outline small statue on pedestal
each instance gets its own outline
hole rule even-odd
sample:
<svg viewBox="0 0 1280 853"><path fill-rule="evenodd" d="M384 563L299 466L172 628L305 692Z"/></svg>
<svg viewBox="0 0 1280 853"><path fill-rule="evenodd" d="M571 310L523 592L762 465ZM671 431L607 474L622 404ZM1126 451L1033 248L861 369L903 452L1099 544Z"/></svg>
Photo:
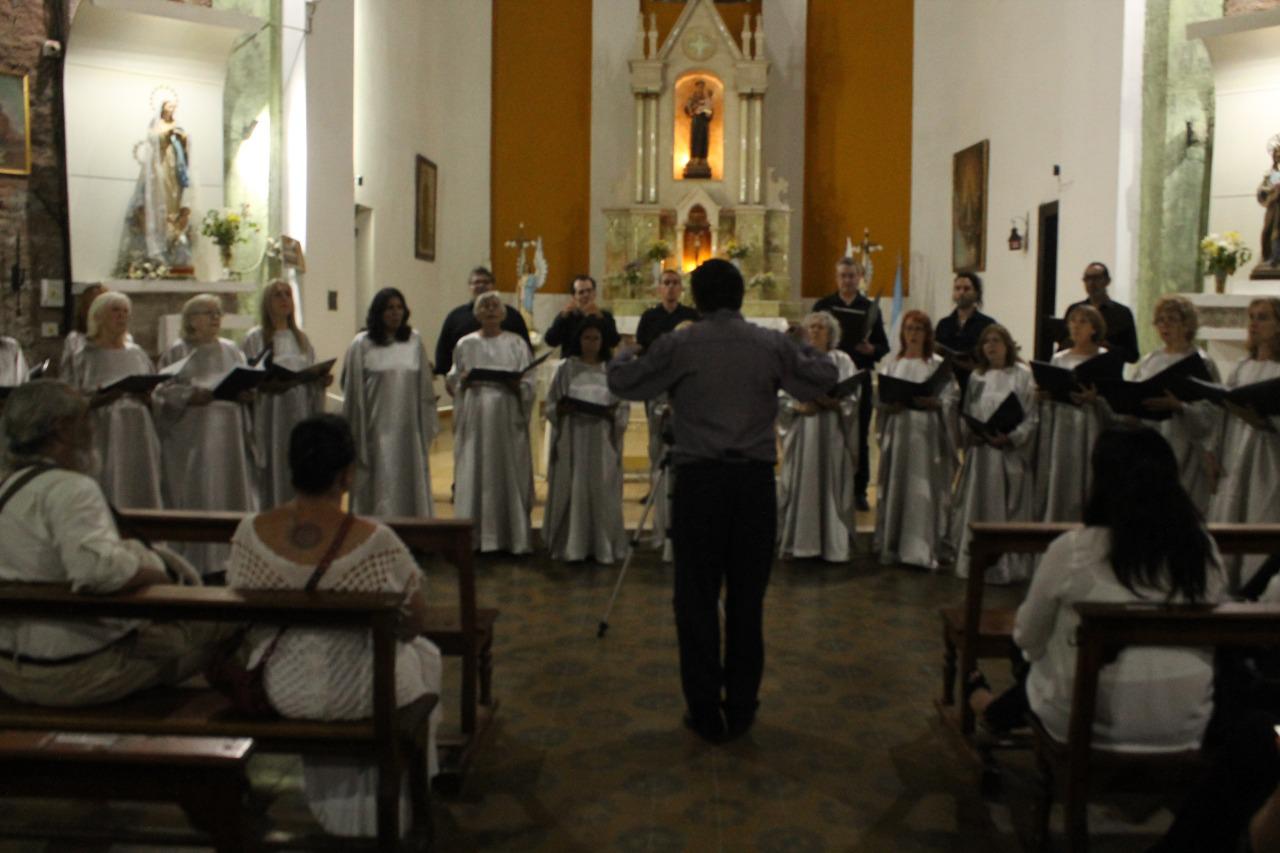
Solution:
<svg viewBox="0 0 1280 853"><path fill-rule="evenodd" d="M712 178L712 173L708 161L710 123L714 114L713 103L713 93L707 89L705 81L700 79L695 81L693 91L683 108L684 112L690 119L690 158L683 170L683 178Z"/></svg>
<svg viewBox="0 0 1280 853"><path fill-rule="evenodd" d="M1260 261L1251 274L1251 278L1280 278L1280 134L1276 134L1268 142L1267 149L1272 161L1270 170L1264 175L1256 194L1257 200L1265 209L1264 222L1261 234L1261 244Z"/></svg>

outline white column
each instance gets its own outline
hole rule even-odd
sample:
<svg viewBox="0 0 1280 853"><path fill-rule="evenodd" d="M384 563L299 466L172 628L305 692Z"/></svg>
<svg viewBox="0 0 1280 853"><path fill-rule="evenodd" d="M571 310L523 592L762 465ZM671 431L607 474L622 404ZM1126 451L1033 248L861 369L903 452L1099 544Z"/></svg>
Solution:
<svg viewBox="0 0 1280 853"><path fill-rule="evenodd" d="M744 204L748 201L748 186L749 164L748 160L749 118L749 96L739 95L738 102L739 155L738 160L738 202Z"/></svg>
<svg viewBox="0 0 1280 853"><path fill-rule="evenodd" d="M641 204L644 200L645 174L645 111L644 106L645 96L638 93L634 95L635 101L635 184L634 201Z"/></svg>
<svg viewBox="0 0 1280 853"><path fill-rule="evenodd" d="M658 166L657 113L657 95L650 94L646 97L648 121L647 138L649 167L647 178L647 202L652 203L657 203L657 170Z"/></svg>
<svg viewBox="0 0 1280 853"><path fill-rule="evenodd" d="M761 204L762 194L762 97L757 94L750 97L751 112L751 145L752 149L751 164L752 173L751 184L751 204Z"/></svg>

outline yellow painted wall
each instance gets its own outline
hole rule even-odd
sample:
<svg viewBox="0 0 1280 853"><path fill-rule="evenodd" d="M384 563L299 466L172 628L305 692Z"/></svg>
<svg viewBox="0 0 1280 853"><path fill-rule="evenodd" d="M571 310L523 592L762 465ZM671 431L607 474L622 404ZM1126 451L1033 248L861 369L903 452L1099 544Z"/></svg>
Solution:
<svg viewBox="0 0 1280 853"><path fill-rule="evenodd" d="M846 235L860 242L864 227L870 227L872 240L886 247L874 256L876 264L874 291L891 294L897 255L901 252L906 283L910 235L913 0L881 0L872 3L847 0L809 0L807 24L805 158L802 295L815 298L834 289L834 264L843 253ZM939 188L938 204L950 204L950 188Z"/></svg>
<svg viewBox="0 0 1280 853"><path fill-rule="evenodd" d="M517 234L519 223L524 222L527 237L541 235L551 276L543 292L568 292L573 274L588 271L589 257L592 18L590 3L579 0L494 0L491 165L491 257L499 289L510 290L515 286L515 251L502 245Z"/></svg>

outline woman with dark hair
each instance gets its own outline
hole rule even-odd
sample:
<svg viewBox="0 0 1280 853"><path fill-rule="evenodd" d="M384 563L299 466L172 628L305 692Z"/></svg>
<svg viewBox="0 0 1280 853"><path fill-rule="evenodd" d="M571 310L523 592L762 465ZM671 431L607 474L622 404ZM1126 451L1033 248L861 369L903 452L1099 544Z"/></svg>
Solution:
<svg viewBox="0 0 1280 853"><path fill-rule="evenodd" d="M1090 484L1088 462L1093 445L1104 427L1104 405L1093 387L1071 395L1071 402L1058 402L1040 393L1039 428L1036 451L1036 495L1033 515L1037 520L1079 522ZM1083 303L1070 308L1066 321L1072 346L1053 355L1052 365L1071 370L1107 351L1101 344L1106 338L1107 327L1102 315L1096 308Z"/></svg>
<svg viewBox="0 0 1280 853"><path fill-rule="evenodd" d="M402 294L396 288L384 288L374 296L368 312L365 330L356 335L346 354L341 382L344 398L344 413L350 423L357 450L357 477L352 489L352 510L379 517L404 516L433 517L428 451L438 429L432 369L418 332L408 325L409 312Z"/></svg>
<svg viewBox="0 0 1280 853"><path fill-rule="evenodd" d="M950 494L955 472L956 448L951 427L960 390L952 379L937 396L916 399L912 408L904 404L877 402L880 451L877 516L873 546L882 564L909 564L933 570L952 557L947 531L950 514ZM933 351L933 326L926 312L911 310L902 317L899 352L880 363L880 374L912 382L925 382L943 365L943 359ZM920 496L929 496L931 500L922 501Z"/></svg>
<svg viewBox="0 0 1280 853"><path fill-rule="evenodd" d="M1270 431L1234 415L1227 415L1219 456L1223 472L1210 506L1209 519L1216 522L1264 523L1280 521L1280 417L1269 417ZM1249 303L1247 332L1248 356L1237 364L1227 381L1227 386L1234 387L1280 378L1280 297L1258 297ZM1247 584L1264 560L1260 554L1233 558L1227 562L1233 588Z"/></svg>
<svg viewBox="0 0 1280 853"><path fill-rule="evenodd" d="M804 403L784 391L779 394L778 432L781 440L782 458L778 484L779 552L782 557L817 558L830 562L848 562L855 523L856 497L855 475L858 467L859 439L857 417L861 388L839 399L826 395ZM808 343L835 365L840 382L852 378L858 370L850 356L838 348L843 330L832 312L818 311L804 317L803 327Z"/></svg>
<svg viewBox="0 0 1280 853"><path fill-rule="evenodd" d="M1167 441L1151 429L1111 428L1100 434L1091 458L1093 481L1084 516L1085 527L1061 535L1046 551L1016 617L1013 639L1031 666L1025 680L995 700L980 672L971 673L967 687L971 706L989 726L1000 731L1019 725L1026 709L1034 712L1050 734L1063 743L1067 740L1076 663L1075 635L1079 622L1074 605L1081 602L1213 603L1222 599L1225 587L1220 558L1193 502L1181 486L1176 459ZM1212 711L1213 663L1212 651L1172 648L1133 648L1124 650L1100 677L1093 743L1119 750L1175 751L1199 747Z"/></svg>
<svg viewBox="0 0 1280 853"><path fill-rule="evenodd" d="M342 501L355 479L358 449L346 420L326 413L305 419L294 428L289 440L288 457L295 497L280 507L244 518L233 536L227 583L238 589L315 589L359 593L392 592L402 596L406 639L396 644L396 705L402 707L440 690L441 662L439 650L421 634L427 625L423 575L403 543L386 525L342 511ZM372 636L365 632L293 627L284 633L271 626L255 626L248 633L249 661L254 667L269 653L264 669L264 686L270 703L283 717L340 721L372 716L372 675L368 666ZM303 759L304 787L313 813L326 830L334 834L368 836L376 834L377 767L348 759L307 758ZM434 737L440 720L439 706L432 713L429 773L435 773ZM402 802L402 820L411 812Z"/></svg>
<svg viewBox="0 0 1280 853"><path fill-rule="evenodd" d="M291 499L293 492L285 451L293 427L306 417L322 410L324 387L333 380L330 374L320 379L303 383L291 382L273 382L261 384L254 408L254 428L262 451L261 506L267 508L279 505ZM260 324L249 331L240 345L249 361L264 367L272 363L296 372L315 364L315 352L308 338L297 325L293 292L289 282L277 278L263 287L260 302Z"/></svg>
<svg viewBox="0 0 1280 853"><path fill-rule="evenodd" d="M1030 521L1033 490L1031 462L1032 441L1038 421L1032 375L1018 355L1018 346L1005 326L991 323L980 335L975 353L975 367L961 406L961 413L986 423L1011 396L1016 400L1024 415L1020 423L1010 431L987 435L973 429L963 420L960 425L961 438L966 448L949 532L956 551L956 574L966 578L969 570L969 522ZM1008 554L987 571L987 583L1009 583L1027 578L1033 565L1029 554Z"/></svg>
<svg viewBox="0 0 1280 853"><path fill-rule="evenodd" d="M579 561L591 557L599 564L610 564L625 555L627 547L622 508L622 460L623 440L631 407L609 391L604 367L610 356L605 342L606 326L599 318L587 315L577 329L577 355L564 360L558 368L547 391L545 414L551 425L547 504L542 535L553 560ZM579 403L602 407L606 410L585 410Z"/></svg>
<svg viewBox="0 0 1280 853"><path fill-rule="evenodd" d="M72 359L84 346L88 337L88 324L89 310L97 297L108 290L104 284L92 283L76 296L73 327L66 335L59 364L59 376L66 381L71 374Z"/></svg>
<svg viewBox="0 0 1280 853"><path fill-rule="evenodd" d="M534 395L533 376L524 370L530 363L530 349L519 335L500 328L506 309L498 291L487 291L476 298L473 309L482 329L462 337L455 348L453 365L446 379L454 398L455 517L474 520L473 546L478 550L523 554L531 552L530 512L533 504L532 461L528 430ZM473 370L498 371L482 378L482 373L471 376Z"/></svg>

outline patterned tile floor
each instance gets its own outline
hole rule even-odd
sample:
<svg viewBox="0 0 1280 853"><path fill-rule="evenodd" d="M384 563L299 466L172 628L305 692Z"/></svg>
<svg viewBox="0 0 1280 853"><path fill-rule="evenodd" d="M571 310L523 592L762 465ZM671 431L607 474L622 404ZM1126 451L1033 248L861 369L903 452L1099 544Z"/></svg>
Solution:
<svg viewBox="0 0 1280 853"><path fill-rule="evenodd" d="M494 729L460 795L436 800L437 849L449 851L528 850L705 851L1011 851L1021 849L1030 830L1032 770L1029 756L1010 756L1004 796L990 802L978 796L975 772L937 723L932 703L939 690L940 647L936 608L960 596L961 582L949 577L876 566L865 559L835 567L801 561L776 565L766 604L767 660L759 722L745 739L719 748L704 744L683 729L673 621L670 606L670 569L646 552L634 560L605 639L594 632L617 569L486 557L478 565L480 600L502 609L495 644L495 693L502 703ZM0 803L0 820L85 824L183 826L175 809L135 806L18 804ZM267 757L255 761L255 783L275 822L295 829L308 824L296 759ZM1140 850L1153 841L1167 814L1135 825L1131 814L1120 821L1107 806L1090 814L1099 851ZM449 600L455 592L446 568L430 564L431 596ZM447 665L444 709L456 714L456 663ZM14 842L0 851L94 849ZM993 600L1013 600L1013 590L996 590ZM163 849L119 846L115 850Z"/></svg>

